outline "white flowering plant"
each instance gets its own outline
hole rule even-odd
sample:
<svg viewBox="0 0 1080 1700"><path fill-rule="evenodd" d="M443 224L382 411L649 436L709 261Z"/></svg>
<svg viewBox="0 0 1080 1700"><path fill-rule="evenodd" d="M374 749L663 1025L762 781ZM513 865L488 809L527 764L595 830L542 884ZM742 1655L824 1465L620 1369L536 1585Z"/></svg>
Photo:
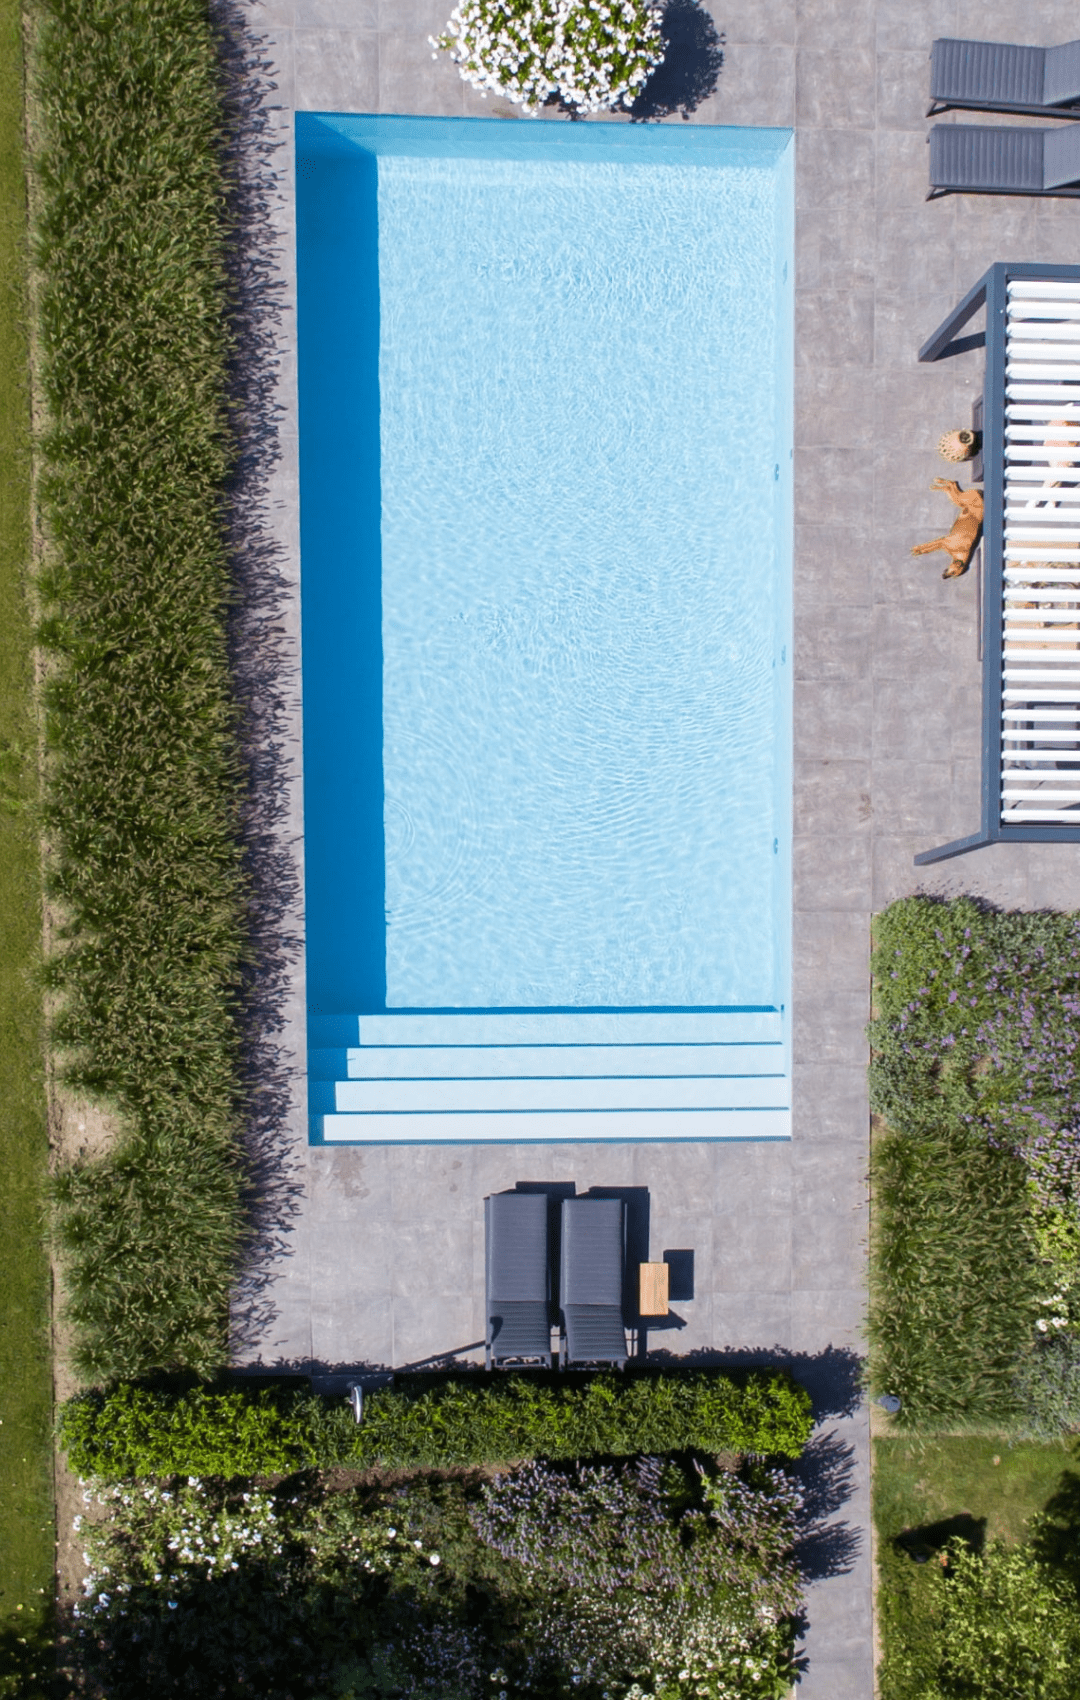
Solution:
<svg viewBox="0 0 1080 1700"><path fill-rule="evenodd" d="M653 70L663 61L665 45L661 30L661 7L650 0L460 0L441 35L430 38L434 50L447 52L459 68L460 75L484 96L500 95L532 115L548 101L557 101L577 115L633 106Z"/></svg>
<svg viewBox="0 0 1080 1700"><path fill-rule="evenodd" d="M225 1499L208 1489L200 1479L192 1477L173 1490L151 1482L112 1485L90 1484L84 1495L85 1502L107 1514L84 1525L81 1517L75 1523L85 1534L83 1601L73 1609L76 1616L98 1615L141 1586L169 1591L170 1580L182 1585L188 1576L212 1577L238 1571L244 1559L254 1554L268 1561L282 1557L283 1535L273 1497L256 1489Z"/></svg>

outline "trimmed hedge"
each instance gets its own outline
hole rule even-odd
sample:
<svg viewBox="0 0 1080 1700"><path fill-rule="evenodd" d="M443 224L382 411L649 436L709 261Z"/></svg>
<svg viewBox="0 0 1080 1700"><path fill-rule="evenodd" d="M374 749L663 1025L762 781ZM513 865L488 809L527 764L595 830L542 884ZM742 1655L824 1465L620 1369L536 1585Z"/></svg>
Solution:
<svg viewBox="0 0 1080 1700"><path fill-rule="evenodd" d="M404 1383L366 1396L363 1423L357 1426L345 1401L293 1389L238 1386L171 1393L128 1384L75 1396L60 1411L60 1436L70 1467L83 1477L276 1475L310 1467L413 1468L509 1463L539 1457L558 1459L696 1450L799 1456L813 1426L809 1394L783 1371L750 1371L735 1376L706 1371L667 1375L599 1376L569 1383L515 1376Z"/></svg>

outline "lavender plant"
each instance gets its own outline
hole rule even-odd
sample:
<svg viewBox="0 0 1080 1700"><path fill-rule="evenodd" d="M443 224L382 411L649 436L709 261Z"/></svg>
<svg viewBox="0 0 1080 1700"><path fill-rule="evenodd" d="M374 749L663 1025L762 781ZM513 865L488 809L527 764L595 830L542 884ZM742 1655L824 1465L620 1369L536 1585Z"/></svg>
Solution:
<svg viewBox="0 0 1080 1700"><path fill-rule="evenodd" d="M1071 1127L1070 1152L1080 1138L1080 917L1060 915L1003 915L983 912L969 898L947 903L912 897L894 905L876 922L873 964L876 1013L870 1027L872 1104L897 1132L925 1130L946 1114L1017 1147Z"/></svg>
<svg viewBox="0 0 1080 1700"><path fill-rule="evenodd" d="M790 1622L802 1602L799 1578L791 1553L800 1497L783 1473L763 1469L754 1485L726 1472L710 1473L697 1463L689 1486L679 1467L648 1457L623 1468L578 1466L566 1472L543 1462L495 1479L469 1514L480 1539L523 1569L552 1601L536 1635L535 1658L564 1662L574 1684L635 1684L643 1691L725 1697L743 1692L748 1678L764 1693L783 1693L791 1679Z"/></svg>

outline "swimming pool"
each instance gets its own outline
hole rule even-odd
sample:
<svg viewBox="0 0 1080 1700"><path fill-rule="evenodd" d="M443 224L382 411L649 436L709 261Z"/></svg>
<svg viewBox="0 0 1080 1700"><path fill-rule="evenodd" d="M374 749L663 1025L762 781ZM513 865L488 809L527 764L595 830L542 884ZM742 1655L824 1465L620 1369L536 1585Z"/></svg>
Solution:
<svg viewBox="0 0 1080 1700"><path fill-rule="evenodd" d="M748 1078L768 1078L767 1105L732 1104L724 1127L785 1128L790 909L790 659L792 143L788 131L297 115L297 153L306 921L311 1090L315 1137L372 1138L617 1137L611 1115L677 1116L679 1095L697 1138Z"/></svg>

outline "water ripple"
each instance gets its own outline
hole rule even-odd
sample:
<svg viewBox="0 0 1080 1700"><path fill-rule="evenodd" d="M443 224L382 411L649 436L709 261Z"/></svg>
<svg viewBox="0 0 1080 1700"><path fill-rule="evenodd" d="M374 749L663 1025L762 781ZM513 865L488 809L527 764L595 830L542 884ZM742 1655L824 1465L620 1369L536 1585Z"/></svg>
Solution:
<svg viewBox="0 0 1080 1700"><path fill-rule="evenodd" d="M777 989L777 836L786 830L776 729L788 706L777 665L787 617L779 465L786 462L777 409L775 178L769 169L545 165L380 158L381 388L388 1001L408 1005L771 1002Z"/></svg>

